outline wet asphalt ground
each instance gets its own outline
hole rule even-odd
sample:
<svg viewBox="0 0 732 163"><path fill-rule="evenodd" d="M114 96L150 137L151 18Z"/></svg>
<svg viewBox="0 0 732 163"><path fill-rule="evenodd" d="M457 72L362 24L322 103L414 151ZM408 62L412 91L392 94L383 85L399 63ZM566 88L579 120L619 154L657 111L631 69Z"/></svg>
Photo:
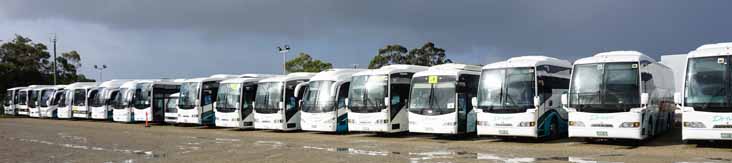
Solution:
<svg viewBox="0 0 732 163"><path fill-rule="evenodd" d="M284 132L261 130L239 130L226 128L184 127L165 125L155 125L146 129L143 124L129 124L84 120L61 120L0 117L0 162L190 162L383 162L435 163L442 162L732 162L732 143L720 142L697 144L685 144L680 141L680 130L676 129L646 142L641 146L628 145L632 142L605 142L585 143L580 140L568 139L545 141L537 141L529 139L498 139L487 137L465 137L461 138L441 137L425 134L407 134L379 135L368 133L335 134L312 132Z"/></svg>

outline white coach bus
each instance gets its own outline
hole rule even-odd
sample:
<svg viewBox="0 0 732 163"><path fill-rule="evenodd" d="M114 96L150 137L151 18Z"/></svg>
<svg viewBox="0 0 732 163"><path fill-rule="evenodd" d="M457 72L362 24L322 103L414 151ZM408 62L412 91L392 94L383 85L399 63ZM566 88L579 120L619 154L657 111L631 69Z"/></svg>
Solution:
<svg viewBox="0 0 732 163"><path fill-rule="evenodd" d="M29 96L28 109L28 113L29 117L39 118L41 117L40 110L41 104L43 103L41 99L42 97L42 90L47 88L51 88L51 86L47 85L30 85L28 91Z"/></svg>
<svg viewBox="0 0 732 163"><path fill-rule="evenodd" d="M112 112L112 120L116 122L134 122L134 118L132 108L132 104L131 104L134 94L135 89L139 83L149 82L152 80L133 80L125 82L119 87L118 94L111 102Z"/></svg>
<svg viewBox="0 0 732 163"><path fill-rule="evenodd" d="M159 80L155 81L139 83L133 91L134 91L132 99L131 104L133 108L133 117L135 121L141 122L148 121L156 123L163 123L165 118L164 115L165 113L166 101L171 94L179 93L180 89L180 83L169 80Z"/></svg>
<svg viewBox="0 0 732 163"><path fill-rule="evenodd" d="M33 91L32 90L38 85L30 85L30 86L20 89L18 94L19 102L16 108L17 109L17 113L18 115L27 116L29 115L29 108L35 104L31 104L32 98Z"/></svg>
<svg viewBox="0 0 732 163"><path fill-rule="evenodd" d="M687 57L686 69L685 73L683 88L680 92L675 94L675 100L677 104L681 106L682 116L682 140L686 141L703 140L732 140L732 98L732 91L728 91L732 86L731 77L732 68L730 62L732 58L732 43L720 43L704 45L689 53Z"/></svg>
<svg viewBox="0 0 732 163"><path fill-rule="evenodd" d="M24 87L16 87L8 89L7 88L4 104L4 113L7 115L17 115L17 110L16 108L19 103L20 102L18 97L20 96L19 94L20 90L26 88Z"/></svg>
<svg viewBox="0 0 732 163"><path fill-rule="evenodd" d="M477 135L545 138L558 138L567 133L567 113L561 106L561 95L568 90L572 63L565 60L542 56L525 56L511 58L507 60L486 65L483 68L479 85L477 98L471 101L477 113Z"/></svg>
<svg viewBox="0 0 732 163"><path fill-rule="evenodd" d="M253 116L254 106L253 106L256 94L258 82L262 79L276 76L278 75L256 74L246 74L238 78L224 80L220 82L219 90L215 104L215 125L221 127L230 127L244 129L250 129L254 128L254 118Z"/></svg>
<svg viewBox="0 0 732 163"><path fill-rule="evenodd" d="M408 131L407 100L408 102L411 82L413 75L417 72L427 70L427 67L414 65L388 65L377 69L369 70L353 74L350 85L347 103L348 109L348 130L350 131L391 133Z"/></svg>
<svg viewBox="0 0 732 163"><path fill-rule="evenodd" d="M63 91L65 89L66 85L54 85L56 86L51 86L41 89L40 88L40 92L39 117L44 118L56 118L58 102L57 101L58 98L62 98L64 96Z"/></svg>
<svg viewBox="0 0 732 163"><path fill-rule="evenodd" d="M98 92L90 92L91 89L98 85L95 83L75 83L70 85L66 88L68 91L67 97L69 94L71 95L72 109L71 108L72 113L72 117L75 118L90 119L91 115L91 110L88 104L89 104L90 99L97 95Z"/></svg>
<svg viewBox="0 0 732 163"><path fill-rule="evenodd" d="M99 94L92 97L89 103L91 110L91 118L99 120L106 120L111 119L113 110L110 102L117 97L121 95L119 91L120 86L130 80L112 80L103 82L96 87L91 90L90 93L97 92L93 94Z"/></svg>
<svg viewBox="0 0 732 163"><path fill-rule="evenodd" d="M291 73L285 76L268 78L262 80L258 83L254 107L254 127L257 129L264 129L285 130L287 131L300 129L300 107L298 106L299 100L297 97L302 97L302 94L307 87L307 82L316 73Z"/></svg>
<svg viewBox="0 0 732 163"><path fill-rule="evenodd" d="M562 102L569 114L569 137L586 138L585 141L591 141L596 138L607 139L621 139L642 140L667 130L672 126L675 107L673 103L674 81L672 70L640 52L632 51L615 51L596 54L595 56L579 59L574 64L569 93L562 95Z"/></svg>
<svg viewBox="0 0 732 163"><path fill-rule="evenodd" d="M416 73L412 78L411 91L408 110L409 131L417 133L448 134L468 134L475 133L476 129L476 114L469 101L476 96L478 87L481 66L461 64L443 64L430 67L428 70Z"/></svg>
<svg viewBox="0 0 732 163"><path fill-rule="evenodd" d="M174 93L167 97L168 98L169 98L166 103L165 112L164 114L165 118L165 123L170 124L176 124L178 120L178 102L180 95L180 93ZM182 84L186 79L176 79L172 82L180 83Z"/></svg>
<svg viewBox="0 0 732 163"><path fill-rule="evenodd" d="M302 97L297 97L301 99L300 105L301 109L300 125L302 130L311 131L333 132L342 133L348 132L348 126L347 119L348 115L346 109L346 100L348 96L349 87L353 73L354 74L365 70L363 69L330 69L318 73L308 81L308 87L305 91Z"/></svg>
<svg viewBox="0 0 732 163"><path fill-rule="evenodd" d="M239 77L238 76L226 75L214 75L210 77L188 79L183 82L180 87L180 94L178 102L178 115L177 123L182 124L193 124L200 125L215 126L214 102L216 99L220 82L223 80Z"/></svg>

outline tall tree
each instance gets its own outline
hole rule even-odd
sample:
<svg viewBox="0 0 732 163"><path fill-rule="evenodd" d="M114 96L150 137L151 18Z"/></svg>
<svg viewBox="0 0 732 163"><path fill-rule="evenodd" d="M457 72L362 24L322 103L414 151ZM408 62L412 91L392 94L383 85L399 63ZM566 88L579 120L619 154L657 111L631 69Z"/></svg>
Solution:
<svg viewBox="0 0 732 163"><path fill-rule="evenodd" d="M297 57L290 60L286 62L286 70L288 73L291 72L318 72L332 68L332 64L330 63L315 59L312 58L309 54L305 53L300 53Z"/></svg>
<svg viewBox="0 0 732 163"><path fill-rule="evenodd" d="M396 44L391 44L393 45L387 45L386 47L382 48L379 49L377 55L373 57L369 65L369 69L374 69L379 68L386 65L404 63L406 58L405 54L408 52L406 48L400 45Z"/></svg>
<svg viewBox="0 0 732 163"><path fill-rule="evenodd" d="M369 65L369 68L373 69L382 67L383 66L391 64L407 64L416 65L429 66L447 63L452 63L451 59L447 59L446 55L445 50L441 48L437 48L434 43L430 42L426 42L422 47L409 50L398 44L388 45L384 48L379 49L379 53L372 59Z"/></svg>

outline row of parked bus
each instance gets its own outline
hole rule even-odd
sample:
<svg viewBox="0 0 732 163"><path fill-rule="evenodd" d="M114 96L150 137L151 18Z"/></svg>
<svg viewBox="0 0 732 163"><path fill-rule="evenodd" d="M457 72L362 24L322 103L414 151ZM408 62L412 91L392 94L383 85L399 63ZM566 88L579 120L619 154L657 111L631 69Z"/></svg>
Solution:
<svg viewBox="0 0 732 163"><path fill-rule="evenodd" d="M410 65L390 65L375 69L332 69L317 73L292 73L285 75L251 74L237 75L216 75L195 79L113 80L100 83L79 83L51 86L35 85L8 89L4 106L7 114L46 118L68 119L72 118L108 120L119 122L132 122L149 121L159 123L190 124L248 129L297 130L332 132L379 132L383 133L406 132L441 134L471 134L495 136L543 138L577 137L591 139L624 139L641 140L658 135L673 127L678 111L682 117L683 140L732 140L732 90L731 43L703 45L688 54L683 62L667 66L637 51L616 51L600 53L574 62L543 56L523 56L485 65L446 64L429 67ZM674 80L683 80L683 90L675 90ZM677 75L669 66L681 69Z"/></svg>

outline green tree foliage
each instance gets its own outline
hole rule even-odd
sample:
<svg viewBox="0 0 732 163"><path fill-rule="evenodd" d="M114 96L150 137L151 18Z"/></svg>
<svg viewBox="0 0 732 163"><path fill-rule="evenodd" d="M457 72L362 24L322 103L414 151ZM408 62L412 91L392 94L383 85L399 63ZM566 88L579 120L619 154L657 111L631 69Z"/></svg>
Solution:
<svg viewBox="0 0 732 163"><path fill-rule="evenodd" d="M315 59L314 59L309 55L306 53L300 53L297 57L290 60L286 62L286 70L288 73L293 72L318 72L332 68L332 64L330 63Z"/></svg>
<svg viewBox="0 0 732 163"><path fill-rule="evenodd" d="M428 66L437 65L447 63L452 63L452 61L446 57L446 54L444 49L436 47L434 43L428 42L419 48L415 48L408 51L407 52L407 48L397 44L389 45L383 48L379 49L378 53L371 61L369 65L369 69L374 69L379 68L386 65L393 64L406 64Z"/></svg>
<svg viewBox="0 0 732 163"><path fill-rule="evenodd" d="M14 39L8 42L3 43L0 47L0 93L5 94L6 89L14 87L32 85L46 85L53 84L53 61L46 45L39 43L35 43L30 39L16 34ZM93 81L80 74L77 74L77 70L81 65L81 58L78 52L72 51L63 54L57 57L58 74L57 81L60 84L66 84L78 81Z"/></svg>

